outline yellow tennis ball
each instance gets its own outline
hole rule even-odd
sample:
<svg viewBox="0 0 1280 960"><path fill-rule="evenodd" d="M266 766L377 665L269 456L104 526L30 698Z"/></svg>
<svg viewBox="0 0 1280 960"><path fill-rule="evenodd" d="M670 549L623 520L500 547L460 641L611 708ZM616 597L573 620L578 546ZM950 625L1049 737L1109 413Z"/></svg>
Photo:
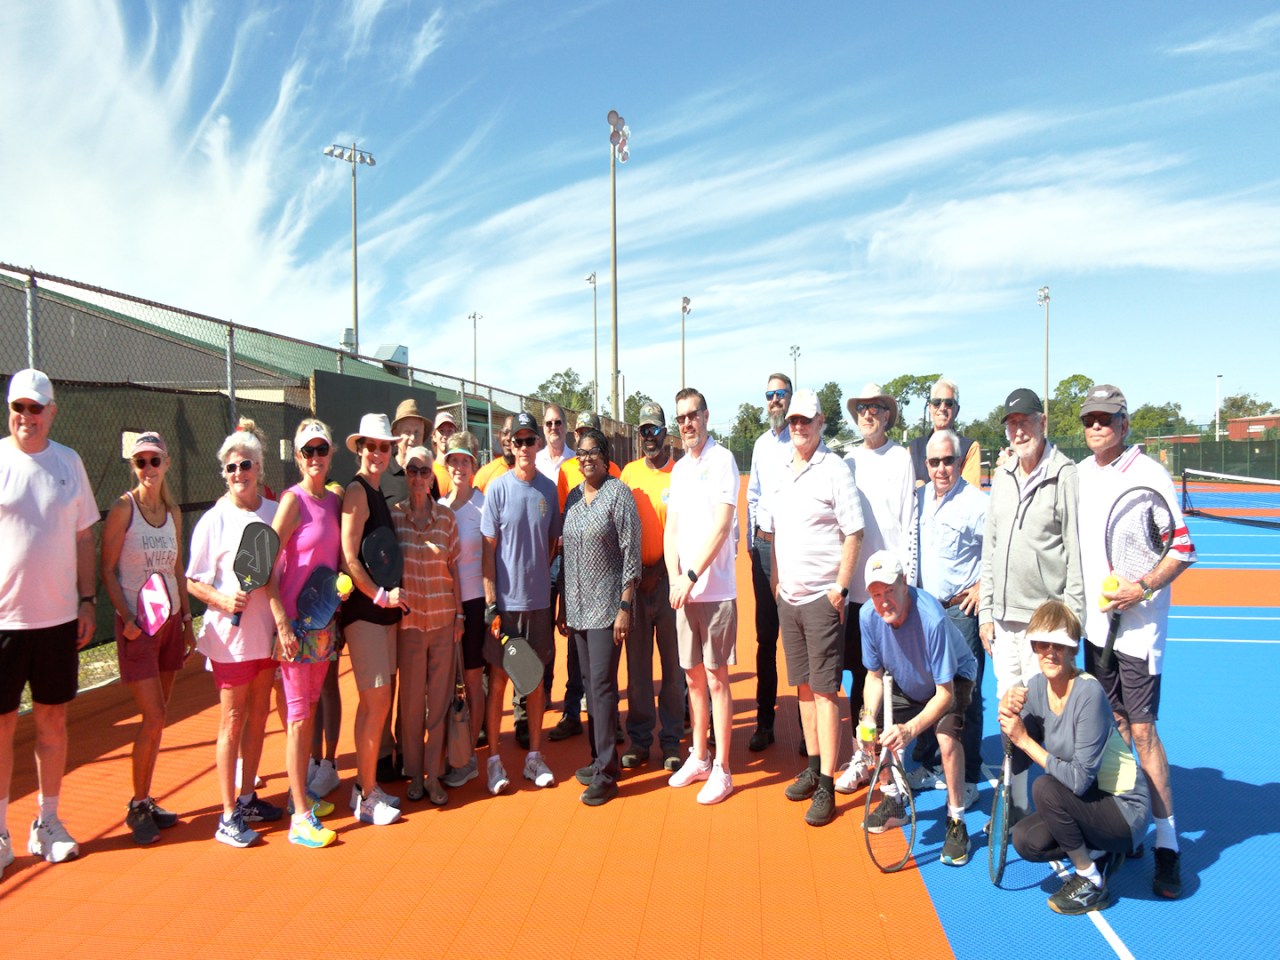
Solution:
<svg viewBox="0 0 1280 960"><path fill-rule="evenodd" d="M350 577L346 573L341 573L337 576L335 584L338 594L344 598L350 594L353 588L353 583Z"/></svg>
<svg viewBox="0 0 1280 960"><path fill-rule="evenodd" d="M1119 588L1119 579L1114 575L1108 575L1104 580L1102 584L1102 589L1104 593L1113 592ZM1110 601L1104 596L1099 597L1099 604L1100 608L1105 608Z"/></svg>

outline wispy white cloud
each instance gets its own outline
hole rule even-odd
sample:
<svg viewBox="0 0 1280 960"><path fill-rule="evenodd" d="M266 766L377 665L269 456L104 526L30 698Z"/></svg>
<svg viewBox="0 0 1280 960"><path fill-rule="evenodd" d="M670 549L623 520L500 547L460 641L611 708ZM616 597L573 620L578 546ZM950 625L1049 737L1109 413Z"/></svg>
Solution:
<svg viewBox="0 0 1280 960"><path fill-rule="evenodd" d="M441 46L444 36L444 15L442 9L436 8L414 36L409 43L401 78L406 82L412 79L436 50Z"/></svg>
<svg viewBox="0 0 1280 960"><path fill-rule="evenodd" d="M1213 32L1197 40L1169 48L1168 52L1173 55L1228 55L1265 50L1280 41L1280 13L1271 13L1248 23Z"/></svg>

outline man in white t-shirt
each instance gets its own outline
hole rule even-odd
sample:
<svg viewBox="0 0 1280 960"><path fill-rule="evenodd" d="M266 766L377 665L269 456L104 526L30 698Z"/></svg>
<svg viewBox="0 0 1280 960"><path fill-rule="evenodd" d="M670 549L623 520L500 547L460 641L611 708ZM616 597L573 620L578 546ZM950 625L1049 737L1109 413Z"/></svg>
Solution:
<svg viewBox="0 0 1280 960"><path fill-rule="evenodd" d="M733 537L739 486L739 471L732 455L708 434L708 408L703 394L688 387L676 394L676 419L687 454L672 469L664 550L672 608L676 609L678 649L681 667L685 670L691 711L693 744L688 759L668 780L674 788L705 780L697 799L702 804L715 804L727 798L734 788L728 764L733 708L727 667L736 663L737 608ZM713 723L717 749L714 762L708 751L708 735ZM708 690L711 698L710 718L707 703Z"/></svg>
<svg viewBox="0 0 1280 960"><path fill-rule="evenodd" d="M0 444L0 590L0 818L0 872L15 859L6 821L14 756L13 744L21 693L28 681L31 685L35 726L39 813L30 829L28 852L55 864L78 856L79 848L57 816L67 749L66 706L76 695L78 683L78 651L92 639L95 624L96 580L92 526L100 517L84 467L76 452L48 439L56 411L53 387L44 372L27 368L12 375L8 384L9 434Z"/></svg>

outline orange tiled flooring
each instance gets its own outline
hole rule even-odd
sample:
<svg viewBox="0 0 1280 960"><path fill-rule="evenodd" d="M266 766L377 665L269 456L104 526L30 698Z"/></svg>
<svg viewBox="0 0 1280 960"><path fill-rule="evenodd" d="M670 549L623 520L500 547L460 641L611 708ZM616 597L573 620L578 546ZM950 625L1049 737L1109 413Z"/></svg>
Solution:
<svg viewBox="0 0 1280 960"><path fill-rule="evenodd" d="M739 665L734 669L735 729L731 762L736 790L724 804L709 808L696 804L694 789L672 790L653 765L623 776L620 798L599 809L582 806L573 771L590 760L585 736L546 745L545 756L561 783L544 791L521 778L507 713L503 746L513 784L503 796L489 797L481 777L452 792L445 808L405 801L405 818L386 828L360 824L348 813L348 782L330 797L338 809L327 822L340 836L331 848L310 851L287 843L288 820L265 825L264 842L242 851L214 842L218 791L212 774L218 713L211 677L193 659L176 684L153 792L164 807L180 812L184 821L147 849L134 845L121 821L130 790L130 749L136 723L131 697L118 684L83 693L70 710L70 754L60 813L83 850L80 860L51 866L26 854L26 832L36 808L31 717L20 718L9 824L18 858L0 881L0 958L298 958L314 956L393 957L748 957L804 956L947 957L952 953L917 871L883 878L866 857L860 826L862 794L837 798L839 817L822 830L803 824L805 805L788 802L781 791L801 765L794 699L783 676L775 745L759 755L745 749L754 723L754 633L748 557L739 554ZM263 755L264 797L284 803L283 732L272 714ZM339 771L350 779L355 691L348 669L343 671L344 719ZM557 670L556 695L562 691L563 662Z"/></svg>

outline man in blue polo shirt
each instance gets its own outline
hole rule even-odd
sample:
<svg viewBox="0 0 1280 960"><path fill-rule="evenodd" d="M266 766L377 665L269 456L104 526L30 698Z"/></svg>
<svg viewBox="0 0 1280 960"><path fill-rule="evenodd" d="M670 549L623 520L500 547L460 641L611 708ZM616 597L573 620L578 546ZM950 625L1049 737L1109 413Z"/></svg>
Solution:
<svg viewBox="0 0 1280 960"><path fill-rule="evenodd" d="M938 601L925 592L908 585L900 562L896 555L884 549L873 554L866 563L865 578L871 602L862 606L860 613L862 656L867 673L863 694L863 717L882 717L883 679L886 672L893 678L893 726L879 732L882 749L902 750L924 730L934 728L940 745L948 792L946 837L941 856L942 863L959 867L968 861L970 844L963 818L963 784L964 750L960 737L976 674L976 659ZM902 822L905 805L894 784L888 783L882 803L867 816L867 830L879 833Z"/></svg>

